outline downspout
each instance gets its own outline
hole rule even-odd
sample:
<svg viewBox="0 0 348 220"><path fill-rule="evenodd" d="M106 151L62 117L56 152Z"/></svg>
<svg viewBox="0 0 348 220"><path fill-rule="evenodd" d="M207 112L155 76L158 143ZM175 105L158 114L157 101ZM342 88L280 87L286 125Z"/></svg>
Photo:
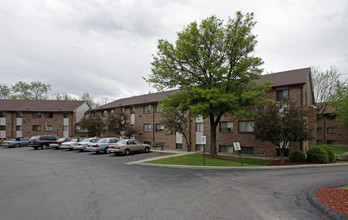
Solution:
<svg viewBox="0 0 348 220"><path fill-rule="evenodd" d="M152 122L153 126L152 127L152 136L153 146L155 146L155 104L153 104L152 107L152 112L153 116L152 120L153 118Z"/></svg>
<svg viewBox="0 0 348 220"><path fill-rule="evenodd" d="M304 84L301 84L301 107L303 107L303 88ZM304 152L303 148L304 142L303 140L301 143L300 141L300 151ZM307 117L307 121L310 121L308 119ZM290 156L290 152L289 150L289 154ZM308 124L307 126L309 126Z"/></svg>

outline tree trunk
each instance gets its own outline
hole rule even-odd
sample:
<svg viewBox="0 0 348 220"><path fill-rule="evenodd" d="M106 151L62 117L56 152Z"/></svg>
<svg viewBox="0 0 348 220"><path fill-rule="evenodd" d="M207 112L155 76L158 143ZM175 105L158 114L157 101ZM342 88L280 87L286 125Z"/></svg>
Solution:
<svg viewBox="0 0 348 220"><path fill-rule="evenodd" d="M284 147L283 147L278 150L280 150L281 162L282 166L284 163Z"/></svg>
<svg viewBox="0 0 348 220"><path fill-rule="evenodd" d="M217 155L216 150L216 124L214 120L214 116L210 116L210 155L215 156Z"/></svg>

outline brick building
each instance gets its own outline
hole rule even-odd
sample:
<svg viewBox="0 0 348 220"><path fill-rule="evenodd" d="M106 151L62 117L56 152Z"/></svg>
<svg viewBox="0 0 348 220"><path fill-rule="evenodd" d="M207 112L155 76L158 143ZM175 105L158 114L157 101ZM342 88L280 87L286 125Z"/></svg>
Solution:
<svg viewBox="0 0 348 220"><path fill-rule="evenodd" d="M129 116L131 125L138 130L138 134L134 137L153 146L163 146L167 149L187 150L188 148L181 134L170 135L161 123L163 116L157 105L158 101L165 98L169 95L174 93L178 90L172 90L127 98L120 99L89 111L90 116L100 116L106 119L108 115L113 113L118 108L123 109ZM308 125L312 130L314 136L316 129L316 118L312 87L311 82L310 68L294 70L264 75L263 75L259 81L269 80L273 83L272 88L267 94L267 98L277 101L285 97L307 109L309 113L307 119ZM254 139L253 130L253 121L246 118L237 118L231 115L223 117L217 129L217 151L227 153L238 153L233 151L233 142L240 142L243 154L247 154L271 157L277 156L277 149L270 143L260 143ZM189 121L188 137L191 143L191 151L202 151L203 147L201 140L201 136L205 135L207 139L206 150L209 152L210 129L208 120L199 117ZM311 146L315 145L316 140L293 144L290 146L290 150L299 149L305 151ZM103 134L107 136L111 134ZM348 135L345 132L344 136Z"/></svg>
<svg viewBox="0 0 348 220"><path fill-rule="evenodd" d="M20 137L24 136L29 137L36 135L56 135L62 137L74 136L76 129L76 123L80 121L84 114L89 108L89 107L85 101L68 101L46 100L0 100L0 137L5 138Z"/></svg>

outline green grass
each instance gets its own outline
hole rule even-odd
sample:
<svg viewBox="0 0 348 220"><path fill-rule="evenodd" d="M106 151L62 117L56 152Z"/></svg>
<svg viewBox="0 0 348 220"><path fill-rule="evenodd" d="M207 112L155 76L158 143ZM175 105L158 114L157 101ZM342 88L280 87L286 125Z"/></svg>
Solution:
<svg viewBox="0 0 348 220"><path fill-rule="evenodd" d="M156 164L177 165L201 166L203 166L203 157L199 154L188 154L190 155L179 156L162 159L145 162L147 163ZM233 166L237 167L242 165L241 164L239 160L234 161L230 161L214 159L206 157L205 160L205 165L208 166ZM242 158L243 164L245 166L266 166L269 162L269 160L255 159L246 158Z"/></svg>
<svg viewBox="0 0 348 220"><path fill-rule="evenodd" d="M338 146L330 146L333 148L335 155L340 155L346 152L348 152L348 147Z"/></svg>
<svg viewBox="0 0 348 220"><path fill-rule="evenodd" d="M340 187L340 189L347 189L348 191L348 185L346 186Z"/></svg>

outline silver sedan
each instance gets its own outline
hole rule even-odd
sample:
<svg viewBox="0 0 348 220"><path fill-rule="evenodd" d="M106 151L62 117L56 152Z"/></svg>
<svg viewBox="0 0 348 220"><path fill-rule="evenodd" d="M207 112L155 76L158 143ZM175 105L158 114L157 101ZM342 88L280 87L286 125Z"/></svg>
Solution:
<svg viewBox="0 0 348 220"><path fill-rule="evenodd" d="M115 153L115 155L122 153L125 155L129 155L130 153L131 152L142 151L146 153L150 151L150 145L146 144L144 144L135 139L124 139L119 141L115 144L110 144L108 149L106 150L110 153Z"/></svg>

